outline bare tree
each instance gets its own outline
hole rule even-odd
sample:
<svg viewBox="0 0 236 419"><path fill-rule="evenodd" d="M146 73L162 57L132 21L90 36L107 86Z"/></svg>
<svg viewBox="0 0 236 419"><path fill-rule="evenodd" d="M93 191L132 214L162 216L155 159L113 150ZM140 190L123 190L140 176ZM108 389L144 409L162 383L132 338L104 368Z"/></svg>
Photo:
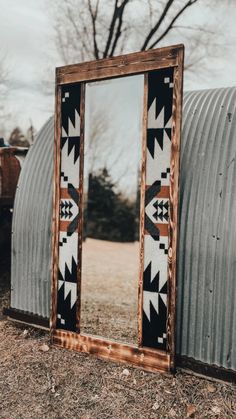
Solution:
<svg viewBox="0 0 236 419"><path fill-rule="evenodd" d="M0 99L1 97L0 104L0 137L4 137L6 133L5 131L5 127L6 121L9 117L9 115L7 111L7 106L6 106L8 95L8 88L7 81L8 83L9 70L7 64L7 56L2 53L2 55L0 52Z"/></svg>
<svg viewBox="0 0 236 419"><path fill-rule="evenodd" d="M83 0L65 0L61 2L54 0L52 10L55 24L56 46L62 60L65 64L87 60L110 57L127 52L151 49L167 43L176 43L180 40L185 42L190 46L186 64L186 69L191 69L194 64L204 61L206 49L211 44L214 34L211 28L207 28L200 24L190 27L183 25L183 18L190 7L194 12L194 5L203 0Z"/></svg>
<svg viewBox="0 0 236 419"><path fill-rule="evenodd" d="M209 49L211 45L215 47L215 28L201 24L188 26L185 22L185 16L188 10L194 11L195 5L202 3L206 8L208 4L217 3L217 0L62 0L53 0L51 6L51 13L54 23L56 47L63 64L69 64L82 61L112 57L117 55L134 51L142 51L169 44L184 42L188 48L185 61L185 68L189 71L196 71L196 67L202 71L204 67L204 62L209 54ZM90 174L95 170L95 163L98 155L107 163L108 158L111 154L109 138L110 128L104 121L101 114L93 111L93 122L90 135ZM103 142L99 141L103 134Z"/></svg>
<svg viewBox="0 0 236 419"><path fill-rule="evenodd" d="M27 138L23 133L19 127L15 127L11 133L8 141L11 146L16 147L24 147L28 148L30 147L30 143Z"/></svg>

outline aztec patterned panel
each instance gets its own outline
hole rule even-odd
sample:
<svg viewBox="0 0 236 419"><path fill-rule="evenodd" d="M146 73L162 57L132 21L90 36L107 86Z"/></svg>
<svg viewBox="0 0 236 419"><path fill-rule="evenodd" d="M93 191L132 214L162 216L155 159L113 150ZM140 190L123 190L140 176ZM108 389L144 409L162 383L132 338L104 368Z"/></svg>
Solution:
<svg viewBox="0 0 236 419"><path fill-rule="evenodd" d="M59 233L59 259L58 282L57 313L57 328L73 331L76 331L76 313L77 291L77 275L78 253L78 224L79 210L78 206L79 202L79 170L80 158L79 159L80 148L80 84L62 86L61 105L61 142L60 146L61 152L60 183L60 210Z"/></svg>
<svg viewBox="0 0 236 419"><path fill-rule="evenodd" d="M167 302L168 260L168 241L170 166L171 150L172 109L173 95L173 68L167 68L148 73L148 115L147 138L146 180L145 197L145 208L144 263L143 286L143 346L166 350L167 326Z"/></svg>

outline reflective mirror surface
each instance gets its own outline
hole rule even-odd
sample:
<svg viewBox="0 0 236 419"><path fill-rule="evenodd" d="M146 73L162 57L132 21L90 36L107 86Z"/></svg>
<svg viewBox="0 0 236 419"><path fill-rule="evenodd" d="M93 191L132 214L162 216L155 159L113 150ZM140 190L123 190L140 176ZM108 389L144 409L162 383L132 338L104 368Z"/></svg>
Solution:
<svg viewBox="0 0 236 419"><path fill-rule="evenodd" d="M138 288L140 257L139 236L141 141L143 105L143 97L144 75L134 76L90 83L86 84L85 107L84 172L82 270L81 311L81 332L130 343L137 344L138 328L137 314L138 308Z"/></svg>

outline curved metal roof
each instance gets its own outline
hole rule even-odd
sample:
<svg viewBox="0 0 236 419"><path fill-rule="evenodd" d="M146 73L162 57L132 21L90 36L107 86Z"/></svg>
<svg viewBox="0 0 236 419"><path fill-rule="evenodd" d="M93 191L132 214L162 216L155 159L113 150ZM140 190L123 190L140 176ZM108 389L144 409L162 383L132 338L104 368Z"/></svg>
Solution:
<svg viewBox="0 0 236 419"><path fill-rule="evenodd" d="M234 222L234 214L236 214L236 167L235 163L236 149L236 88L219 89L186 93L184 99L182 144L181 157L180 198L180 224L179 247L178 276L177 351L183 355L205 362L222 366L229 368L236 369L236 290L235 282L236 278L236 226Z"/></svg>
<svg viewBox="0 0 236 419"><path fill-rule="evenodd" d="M180 222L178 276L177 321L177 352L198 360L236 370L236 288L235 284L236 272L236 227L234 221L236 210L236 167L235 163L236 149L236 87L210 90L189 92L184 95L183 126L181 157L180 196ZM46 317L49 317L50 283L50 259L52 196L53 140L53 119L51 118L42 129L26 158L20 177L16 196L13 223L12 268L12 284L11 307Z"/></svg>
<svg viewBox="0 0 236 419"><path fill-rule="evenodd" d="M11 301L11 307L15 308L46 317L49 317L50 297L50 276L51 232L52 196L53 152L53 118L50 118L39 133L34 144L30 149L26 157L19 179L15 200L13 217L12 238Z"/></svg>

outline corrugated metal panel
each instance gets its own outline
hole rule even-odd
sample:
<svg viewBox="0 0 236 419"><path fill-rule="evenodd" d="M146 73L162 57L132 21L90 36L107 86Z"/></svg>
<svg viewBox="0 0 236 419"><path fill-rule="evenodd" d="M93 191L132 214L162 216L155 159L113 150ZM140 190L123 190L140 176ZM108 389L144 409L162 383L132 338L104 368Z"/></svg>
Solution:
<svg viewBox="0 0 236 419"><path fill-rule="evenodd" d="M236 134L236 88L230 88L186 93L184 97L183 128L181 158L180 207L180 235L178 279L177 328L177 352L210 364L215 364L236 370L236 289L235 285L236 269L236 228L234 224L233 216L236 211L236 178L235 174ZM51 118L41 131L34 145L28 155L22 170L15 204L13 230L12 285L13 289L11 303L12 307L43 316L49 316L50 268L50 234L52 190L53 134L53 122Z"/></svg>
<svg viewBox="0 0 236 419"><path fill-rule="evenodd" d="M236 167L235 163L236 149L236 88L213 90L187 93L184 98L182 148L181 154L180 225L178 284L177 347L178 353L210 364L214 364L228 368L236 369L236 288L235 284L236 276L236 226L234 222L234 214L236 214Z"/></svg>
<svg viewBox="0 0 236 419"><path fill-rule="evenodd" d="M40 315L44 317L49 317L50 288L51 232L52 196L53 147L53 118L51 118L40 131L34 144L31 148L25 160L19 180L15 201L13 221L12 253L11 296L11 307L21 310Z"/></svg>

